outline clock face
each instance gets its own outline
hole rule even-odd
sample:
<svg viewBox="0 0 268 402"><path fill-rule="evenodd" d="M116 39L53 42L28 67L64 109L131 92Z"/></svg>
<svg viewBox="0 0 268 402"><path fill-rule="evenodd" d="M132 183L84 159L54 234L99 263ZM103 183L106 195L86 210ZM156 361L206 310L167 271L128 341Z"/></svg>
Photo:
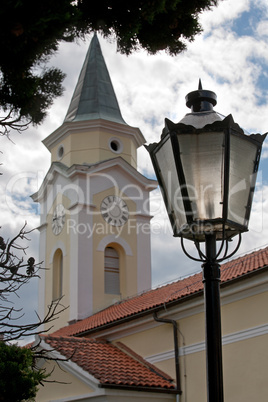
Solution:
<svg viewBox="0 0 268 402"><path fill-rule="evenodd" d="M110 195L103 199L100 208L102 216L105 220L107 222L111 225L116 226L122 226L127 222L129 214L128 208L126 203L120 198L118 196Z"/></svg>
<svg viewBox="0 0 268 402"><path fill-rule="evenodd" d="M52 230L55 235L58 235L62 230L64 226L65 220L65 209L63 205L62 204L58 204L55 209L53 214L52 221Z"/></svg>

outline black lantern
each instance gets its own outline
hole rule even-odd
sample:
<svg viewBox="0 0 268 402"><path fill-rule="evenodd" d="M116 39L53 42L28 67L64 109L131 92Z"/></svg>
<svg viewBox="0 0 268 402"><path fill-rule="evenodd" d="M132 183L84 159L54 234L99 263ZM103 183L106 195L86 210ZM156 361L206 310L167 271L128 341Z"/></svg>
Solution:
<svg viewBox="0 0 268 402"><path fill-rule="evenodd" d="M225 117L213 110L216 103L216 93L209 91L203 90L200 82L198 90L190 93L186 96L186 105L192 110L178 124L174 124L170 120L166 119L160 143L149 144L148 148L173 230L174 235L197 241L204 241L206 233L216 233L216 239L229 239L239 233L247 231L262 144L266 134L262 135L258 134L246 135L242 129L235 123L231 115Z"/></svg>
<svg viewBox="0 0 268 402"><path fill-rule="evenodd" d="M220 262L234 254L240 245L241 233L247 231L262 145L266 135L255 134L247 135L234 121L231 115L225 117L213 110L216 103L216 96L214 92L203 90L200 81L198 90L190 93L186 97L186 105L192 110L177 124L173 124L170 120L166 119L160 142L145 147L149 151L173 230L175 236L181 236L183 250L189 258L202 262L205 305L206 327L207 389L207 402L223 402L222 346L221 335L220 291ZM186 252L183 242L183 238L193 240L200 258L194 258ZM238 233L239 239L237 247L228 255L228 241ZM205 252L201 251L200 242L205 242ZM221 241L218 251L216 245L217 239Z"/></svg>

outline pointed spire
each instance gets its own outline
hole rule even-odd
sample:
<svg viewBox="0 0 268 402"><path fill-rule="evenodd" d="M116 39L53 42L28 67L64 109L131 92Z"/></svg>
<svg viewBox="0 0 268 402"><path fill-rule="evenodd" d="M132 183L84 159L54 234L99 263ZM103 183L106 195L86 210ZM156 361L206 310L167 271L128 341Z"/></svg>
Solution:
<svg viewBox="0 0 268 402"><path fill-rule="evenodd" d="M202 90L203 88L202 87L202 83L200 77L199 80L198 90Z"/></svg>
<svg viewBox="0 0 268 402"><path fill-rule="evenodd" d="M82 121L100 119L126 124L122 117L116 96L112 84L106 64L102 54L99 41L95 33L88 50L85 61L83 66L64 122L77 121Z"/></svg>

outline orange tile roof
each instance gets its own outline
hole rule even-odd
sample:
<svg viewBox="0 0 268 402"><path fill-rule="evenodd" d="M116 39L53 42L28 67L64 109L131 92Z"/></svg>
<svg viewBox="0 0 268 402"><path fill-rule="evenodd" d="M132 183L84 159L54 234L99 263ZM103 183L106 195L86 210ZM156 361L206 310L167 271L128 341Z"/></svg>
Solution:
<svg viewBox="0 0 268 402"><path fill-rule="evenodd" d="M75 336L86 332L98 329L109 324L114 324L123 319L129 319L132 317L137 317L141 314L148 312L155 308L163 306L168 303L177 302L186 297L191 296L199 292L203 291L202 274L201 272L197 274L167 285L144 293L135 297L124 300L101 311L85 319L58 330L52 335L59 336ZM255 271L268 265L268 247L244 256L233 260L226 263L221 266L221 282L225 283Z"/></svg>
<svg viewBox="0 0 268 402"><path fill-rule="evenodd" d="M102 340L98 340L85 338L65 337L43 336L41 337L54 349L92 375L98 380L102 386L135 387L164 389L169 390L174 390L175 386L171 382L171 378L153 365L148 363L141 357L134 353L122 344L115 345Z"/></svg>

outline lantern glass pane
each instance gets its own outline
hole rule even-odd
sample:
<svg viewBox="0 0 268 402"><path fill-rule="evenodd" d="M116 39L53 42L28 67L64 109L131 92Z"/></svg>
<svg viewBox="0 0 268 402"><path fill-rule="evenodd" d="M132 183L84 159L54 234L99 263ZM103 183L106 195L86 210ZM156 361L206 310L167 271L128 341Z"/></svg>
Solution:
<svg viewBox="0 0 268 402"><path fill-rule="evenodd" d="M170 136L156 153L156 158L159 168L159 173L161 180L161 184L163 188L165 194L166 208L169 215L172 215L173 222L170 223L173 225L175 224L177 229L186 224L186 219L184 207L175 163L173 153Z"/></svg>
<svg viewBox="0 0 268 402"><path fill-rule="evenodd" d="M248 202L251 196L251 189L254 188L256 179L256 174L254 174L254 170L257 148L256 144L248 140L241 136L231 134L230 139L230 164L229 187L228 219L246 227L248 226L248 219L246 219L248 204Z"/></svg>
<svg viewBox="0 0 268 402"><path fill-rule="evenodd" d="M223 190L224 170L224 132L203 132L196 134L178 134L178 138L181 155L182 164L193 212L193 217L194 221L204 220L221 219L222 215Z"/></svg>

